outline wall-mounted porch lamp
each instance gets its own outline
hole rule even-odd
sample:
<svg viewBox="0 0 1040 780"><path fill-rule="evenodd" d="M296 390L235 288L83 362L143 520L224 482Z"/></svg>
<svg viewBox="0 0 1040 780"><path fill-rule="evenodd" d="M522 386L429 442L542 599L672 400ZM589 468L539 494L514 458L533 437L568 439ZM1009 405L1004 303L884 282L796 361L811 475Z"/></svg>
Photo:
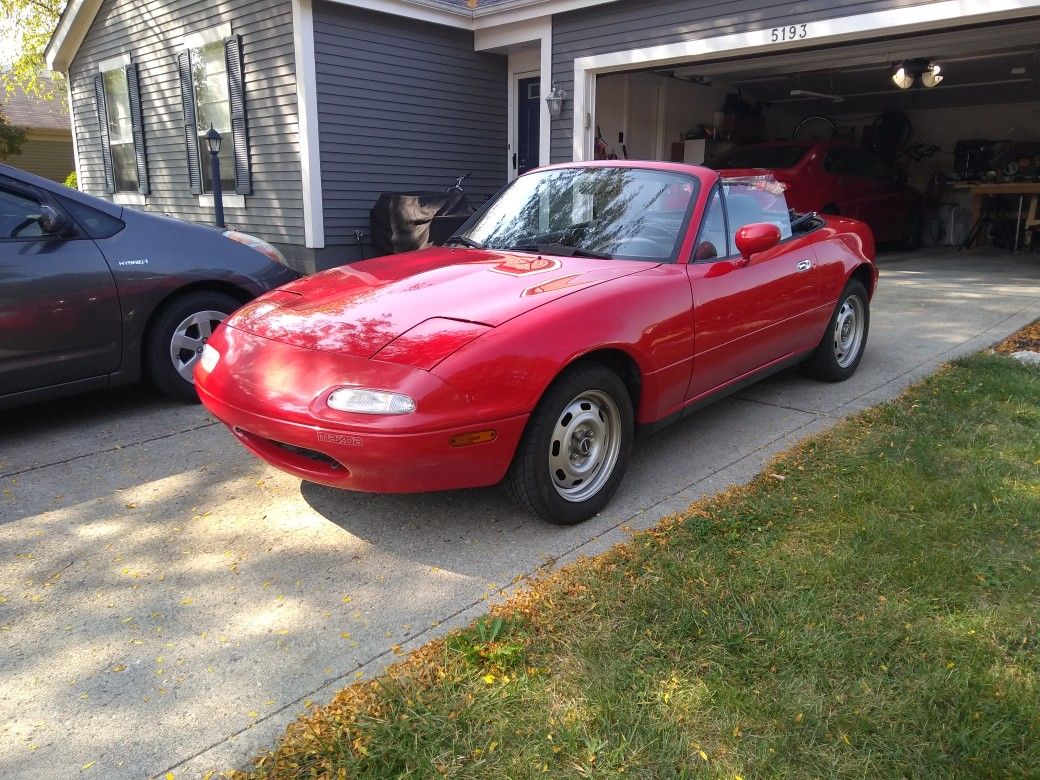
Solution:
<svg viewBox="0 0 1040 780"><path fill-rule="evenodd" d="M940 65L927 59L916 58L900 62L893 66L891 77L893 84L900 89L909 89L916 83L927 88L936 87L943 79Z"/></svg>
<svg viewBox="0 0 1040 780"><path fill-rule="evenodd" d="M555 120L560 118L566 93L558 87L557 82L553 81L551 85L551 89L549 93L545 98L547 104L550 117Z"/></svg>
<svg viewBox="0 0 1040 780"><path fill-rule="evenodd" d="M211 158L211 174L216 226L225 227L222 197L222 188L220 170L219 154L222 138L221 134L211 125L205 136L207 145Z"/></svg>

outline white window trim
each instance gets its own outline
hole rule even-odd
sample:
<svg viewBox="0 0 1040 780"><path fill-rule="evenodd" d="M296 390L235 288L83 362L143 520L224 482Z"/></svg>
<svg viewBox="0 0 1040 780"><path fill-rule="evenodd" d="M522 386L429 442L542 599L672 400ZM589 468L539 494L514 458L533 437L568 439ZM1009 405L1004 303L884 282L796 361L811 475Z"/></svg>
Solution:
<svg viewBox="0 0 1040 780"><path fill-rule="evenodd" d="M1040 0L946 0L937 2L822 20L806 22L808 35L805 39L776 43L771 40L773 26L744 32L578 58L574 60L572 156L575 161L590 160L593 155L596 76L600 74L718 58L719 55L779 53L809 46L819 46L915 32L936 32L950 27L1037 15L1040 11Z"/></svg>
<svg viewBox="0 0 1040 780"><path fill-rule="evenodd" d="M299 126L298 139L301 167L305 248L323 248L325 243L321 168L320 164L316 65L312 0L293 0L292 5L298 120Z"/></svg>
<svg viewBox="0 0 1040 780"><path fill-rule="evenodd" d="M231 208L244 209L246 206L244 195L232 193L230 194L222 193L222 201L224 208ZM198 195L199 206L202 207L214 208L214 196L210 193Z"/></svg>
<svg viewBox="0 0 1040 780"><path fill-rule="evenodd" d="M112 193L113 202L119 205L125 205L135 207L144 207L147 203L147 197L139 192L126 191Z"/></svg>
<svg viewBox="0 0 1040 780"><path fill-rule="evenodd" d="M131 58L129 54L123 54L118 56L106 59L102 61L98 64L98 71L103 73L124 68L131 64Z"/></svg>
<svg viewBox="0 0 1040 780"><path fill-rule="evenodd" d="M195 49L206 45L224 40L232 35L232 30L230 22L226 22L220 25L192 33L184 37L180 44L180 49Z"/></svg>

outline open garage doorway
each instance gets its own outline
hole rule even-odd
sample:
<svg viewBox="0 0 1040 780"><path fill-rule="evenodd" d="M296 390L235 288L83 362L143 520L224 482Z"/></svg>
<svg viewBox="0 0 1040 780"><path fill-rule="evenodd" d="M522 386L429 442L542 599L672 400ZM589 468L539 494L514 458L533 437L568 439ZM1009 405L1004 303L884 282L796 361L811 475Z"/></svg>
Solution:
<svg viewBox="0 0 1040 780"><path fill-rule="evenodd" d="M1033 18L946 31L830 46L772 55L676 62L596 75L593 157L684 161L728 170L771 169L788 189L788 199L797 210L818 210L859 218L871 224L879 240L889 245L966 247L987 246L1003 250L1040 250L1040 27L1040 21Z"/></svg>

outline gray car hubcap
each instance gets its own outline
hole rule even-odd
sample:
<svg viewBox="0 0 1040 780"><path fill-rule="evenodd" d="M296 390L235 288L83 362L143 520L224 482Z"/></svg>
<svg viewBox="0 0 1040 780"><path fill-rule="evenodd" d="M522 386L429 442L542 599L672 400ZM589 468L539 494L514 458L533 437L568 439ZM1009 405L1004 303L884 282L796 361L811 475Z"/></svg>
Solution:
<svg viewBox="0 0 1040 780"><path fill-rule="evenodd" d="M170 345L170 357L175 371L186 381L194 384L194 368L214 328L227 317L227 313L211 310L194 313L185 319L175 328Z"/></svg>
<svg viewBox="0 0 1040 780"><path fill-rule="evenodd" d="M582 502L596 495L610 478L618 459L621 445L621 417L617 405L607 393L589 389L575 397L562 410L554 427L550 441L549 462L550 477L558 494L567 501Z"/></svg>
<svg viewBox="0 0 1040 780"><path fill-rule="evenodd" d="M854 363L862 348L865 325L865 310L863 300L857 295L850 295L843 303L837 314L833 335L834 354L837 365L842 368L847 368Z"/></svg>

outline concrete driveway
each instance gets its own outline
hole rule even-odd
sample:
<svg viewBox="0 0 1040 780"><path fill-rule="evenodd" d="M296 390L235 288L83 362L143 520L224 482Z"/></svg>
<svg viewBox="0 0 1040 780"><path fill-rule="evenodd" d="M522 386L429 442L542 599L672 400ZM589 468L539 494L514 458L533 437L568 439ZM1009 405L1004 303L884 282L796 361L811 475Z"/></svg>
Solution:
<svg viewBox="0 0 1040 780"><path fill-rule="evenodd" d="M405 497L355 495L299 482L254 460L199 408L176 405L139 389L72 399L0 415L0 664L0 776L7 778L194 776L244 763L312 702L321 702L361 674L372 676L407 649L480 614L503 587L547 564L599 552L628 536L621 526L642 528L723 487L750 479L773 454L842 417L891 397L945 360L992 344L1040 315L1040 255L936 253L884 259L867 353L855 378L840 385L819 384L785 372L639 444L630 473L607 512L576 528L554 528L522 515L494 489Z"/></svg>

